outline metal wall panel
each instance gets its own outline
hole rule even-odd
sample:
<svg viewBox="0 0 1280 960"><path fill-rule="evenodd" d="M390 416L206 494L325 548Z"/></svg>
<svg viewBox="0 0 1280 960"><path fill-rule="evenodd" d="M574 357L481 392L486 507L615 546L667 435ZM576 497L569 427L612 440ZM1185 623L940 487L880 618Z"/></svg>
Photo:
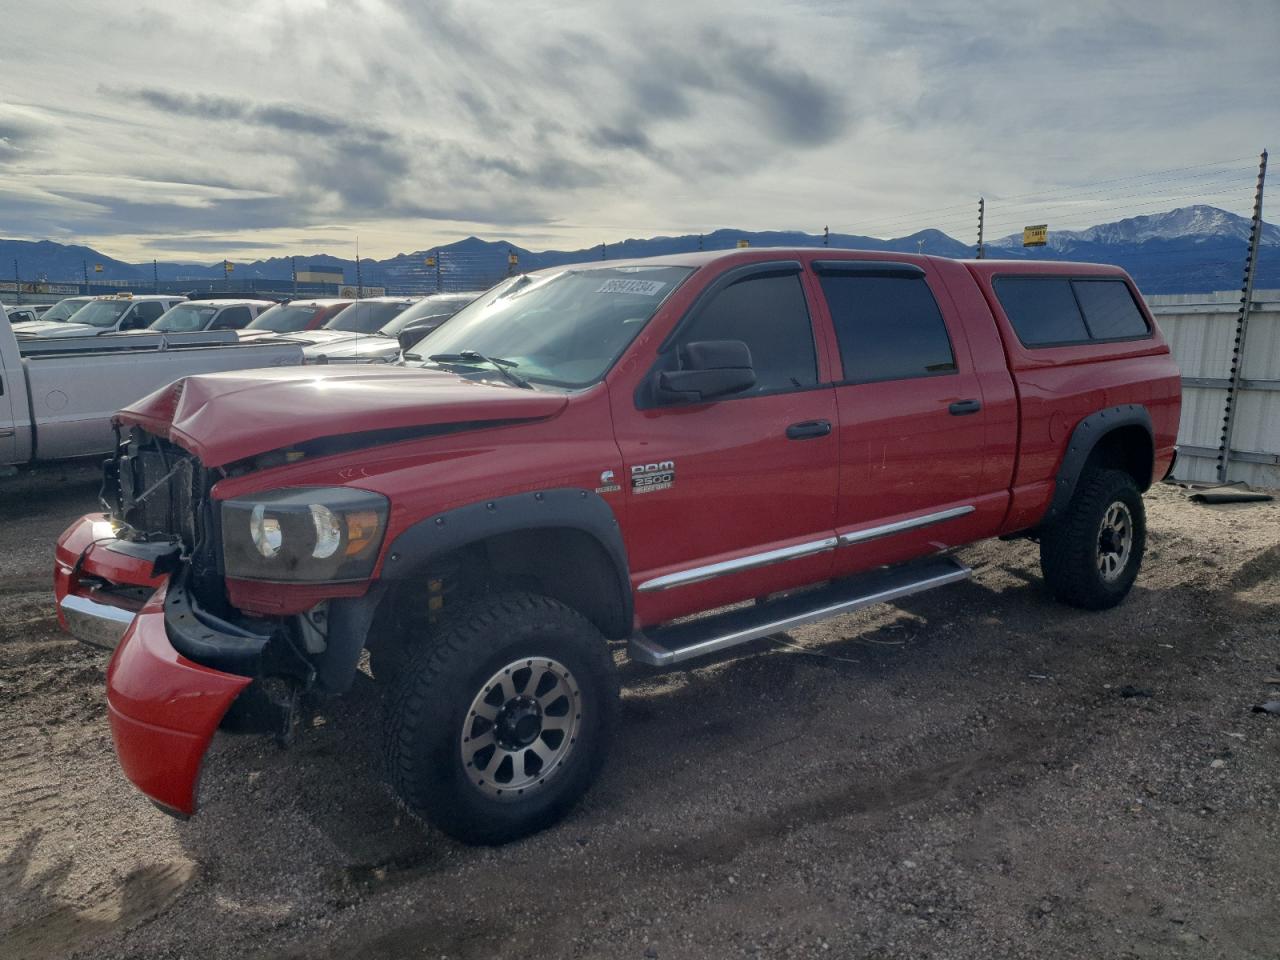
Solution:
<svg viewBox="0 0 1280 960"><path fill-rule="evenodd" d="M1220 442L1240 295L1236 290L1209 293L1151 296L1146 301L1169 343L1184 378L1183 403L1178 442L1181 447L1176 478L1200 483L1216 481L1217 451ZM1245 339L1228 474L1228 480L1242 480L1255 486L1280 487L1280 290L1255 290Z"/></svg>

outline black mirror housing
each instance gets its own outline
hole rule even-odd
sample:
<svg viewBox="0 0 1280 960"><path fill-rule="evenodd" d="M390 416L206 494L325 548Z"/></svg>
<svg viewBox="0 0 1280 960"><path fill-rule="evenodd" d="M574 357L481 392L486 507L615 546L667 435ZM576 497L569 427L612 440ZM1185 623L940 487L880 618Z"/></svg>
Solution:
<svg viewBox="0 0 1280 960"><path fill-rule="evenodd" d="M679 358L681 369L662 371L658 374L655 392L657 400L666 403L697 403L740 392L753 386L756 381L749 348L743 341L721 340L689 343L680 348Z"/></svg>

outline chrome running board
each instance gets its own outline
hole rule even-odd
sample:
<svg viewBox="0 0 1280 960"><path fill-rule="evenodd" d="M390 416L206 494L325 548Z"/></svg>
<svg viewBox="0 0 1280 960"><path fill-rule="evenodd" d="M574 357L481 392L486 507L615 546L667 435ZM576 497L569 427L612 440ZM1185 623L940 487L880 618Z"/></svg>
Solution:
<svg viewBox="0 0 1280 960"><path fill-rule="evenodd" d="M628 647L631 658L645 664L664 667L878 603L889 601L967 579L973 571L948 555L872 571L807 592L789 594L761 604L733 609L724 613L656 628L631 636Z"/></svg>

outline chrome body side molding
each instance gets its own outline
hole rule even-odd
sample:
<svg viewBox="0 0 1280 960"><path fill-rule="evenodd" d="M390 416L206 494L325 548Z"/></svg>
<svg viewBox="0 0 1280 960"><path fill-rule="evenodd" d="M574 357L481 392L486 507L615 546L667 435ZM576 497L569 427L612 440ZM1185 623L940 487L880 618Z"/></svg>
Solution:
<svg viewBox="0 0 1280 960"><path fill-rule="evenodd" d="M840 547L853 545L944 522L971 513L976 509L972 504L949 509L821 539L675 572L644 581L636 588L638 592L652 592L690 585L719 577L818 554Z"/></svg>

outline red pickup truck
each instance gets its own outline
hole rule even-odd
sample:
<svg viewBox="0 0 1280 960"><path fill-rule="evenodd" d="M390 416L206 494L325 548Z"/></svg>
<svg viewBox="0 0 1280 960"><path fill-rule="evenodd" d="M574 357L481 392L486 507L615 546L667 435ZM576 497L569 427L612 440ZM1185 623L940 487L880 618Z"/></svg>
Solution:
<svg viewBox="0 0 1280 960"><path fill-rule="evenodd" d="M1133 584L1144 550L1143 490L1171 470L1180 404L1179 370L1139 294L1122 270L1098 265L984 261L823 249L757 249L561 267L513 278L485 294L392 368L278 369L187 377L118 413L119 451L105 465L104 508L69 527L56 546L58 616L76 636L116 648L107 676L110 724L124 774L165 810L193 814L202 757L216 729L287 732L303 698L346 692L367 649L371 674L386 689L389 778L405 804L466 842L501 842L554 823L589 786L603 759L619 692L608 639L626 639L631 658L662 667L858 607L954 582L969 574L951 551L987 537L1036 538L1046 586L1065 603L1096 609L1118 604Z"/></svg>

